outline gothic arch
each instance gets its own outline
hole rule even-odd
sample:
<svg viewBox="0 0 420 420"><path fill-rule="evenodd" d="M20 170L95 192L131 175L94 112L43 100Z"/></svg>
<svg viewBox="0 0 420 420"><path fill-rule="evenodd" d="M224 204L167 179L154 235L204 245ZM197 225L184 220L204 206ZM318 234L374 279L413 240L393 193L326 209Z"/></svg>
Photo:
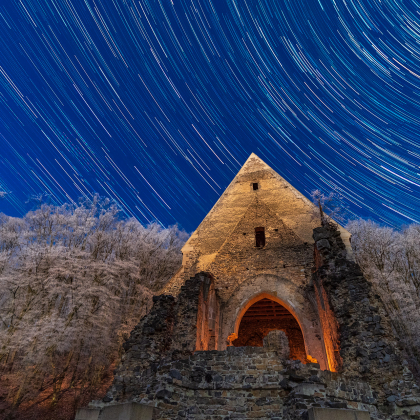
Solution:
<svg viewBox="0 0 420 420"><path fill-rule="evenodd" d="M298 317L292 307L284 301L276 296L266 292L261 292L255 296L250 299L242 308L236 320L235 324L234 333L238 335L239 327L242 320L243 316L252 305L257 302L265 298L266 298L278 303L283 306L291 313L298 323L303 333L302 326L300 322Z"/></svg>
<svg viewBox="0 0 420 420"><path fill-rule="evenodd" d="M235 290L227 302L225 302L221 311L222 321L220 332L221 336L219 341L221 350L225 349L228 342L227 339L233 333L238 334L239 325L242 318L247 309L254 303L261 299L265 296L277 302L283 306L291 313L298 323L301 329L304 340L306 354L318 360L322 369L328 369L327 361L324 346L322 340L322 333L316 310L313 305L298 286L286 278L270 274L261 274L248 279L241 283Z"/></svg>

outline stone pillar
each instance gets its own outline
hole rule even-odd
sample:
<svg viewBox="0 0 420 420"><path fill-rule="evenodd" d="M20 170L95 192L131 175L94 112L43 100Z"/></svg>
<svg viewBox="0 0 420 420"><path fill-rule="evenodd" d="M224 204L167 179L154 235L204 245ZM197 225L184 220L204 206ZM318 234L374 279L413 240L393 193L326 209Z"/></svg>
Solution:
<svg viewBox="0 0 420 420"><path fill-rule="evenodd" d="M118 404L102 407L94 408L84 408L77 410L75 420L152 420L153 412L156 411L153 407L131 402L128 403Z"/></svg>

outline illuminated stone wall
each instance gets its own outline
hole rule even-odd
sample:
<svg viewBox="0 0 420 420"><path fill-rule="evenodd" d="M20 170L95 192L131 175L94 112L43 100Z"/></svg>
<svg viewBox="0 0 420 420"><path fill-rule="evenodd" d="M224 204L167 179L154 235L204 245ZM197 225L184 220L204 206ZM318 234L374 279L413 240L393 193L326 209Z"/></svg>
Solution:
<svg viewBox="0 0 420 420"><path fill-rule="evenodd" d="M232 344L236 347L247 346L263 347L263 339L270 331L277 330L284 331L289 341L290 353L290 359L299 360L303 363L307 363L304 340L299 325L296 320L292 318L281 320L276 320L274 319L262 321L248 321L240 325L238 337Z"/></svg>
<svg viewBox="0 0 420 420"><path fill-rule="evenodd" d="M253 153L226 190L183 248L183 261L182 268L162 292L176 296L184 282L200 271L210 272L215 278L215 283L223 302L227 301L238 285L257 274L264 273L295 277L293 267L303 271L298 273L305 274L312 260L312 231L319 223L313 216L314 205L295 189ZM265 227L266 246L260 249L255 246L255 227ZM258 183L258 190L253 189L253 183Z"/></svg>
<svg viewBox="0 0 420 420"><path fill-rule="evenodd" d="M308 289L308 293L315 293L317 297L325 347L332 350L328 355L329 363L333 369L348 375L358 376L377 388L379 396L385 397L389 384L397 378L401 381L412 377L398 343L398 338L393 331L390 319L380 298L374 291L372 285L364 276L359 266L354 262L346 258L345 246L338 231L333 228L319 227L314 230L316 257L317 264L314 272L312 285Z"/></svg>
<svg viewBox="0 0 420 420"><path fill-rule="evenodd" d="M295 419L306 419L310 407L324 407L369 410L371 419L380 420L391 419L406 420L420 416L420 392L406 363L402 357L380 299L375 294L355 263L347 259L339 232L333 229L317 228L314 233L317 255L311 281L303 289L301 295L302 302L314 302L315 307L319 304L331 319L327 320L318 343L331 341L332 347L340 358L329 362L338 372L323 369L316 363L303 363L299 360L284 360L272 347L228 347L225 351L211 350L217 343L211 339L218 323L222 331L220 302L214 280L210 274L200 273L186 282L176 298L166 295L155 297L153 309L137 326L124 346L125 351L115 376L113 384L100 406L132 401L155 407L154 419L158 420L178 418L203 420L228 418ZM300 309L290 305L288 293L293 293L293 288L286 289L281 294L284 306L290 312L307 340L306 324L299 321ZM261 293L243 305L236 320L240 322L247 310L259 299L279 299L272 294ZM255 280L255 284L275 287L278 281L277 277L263 276ZM249 289L243 288L243 296L238 289L229 302L238 302L230 308L232 314L244 295L248 297ZM323 302L315 296L321 290ZM298 342L289 336L289 343ZM229 312L225 306L225 315Z"/></svg>
<svg viewBox="0 0 420 420"><path fill-rule="evenodd" d="M238 333L236 323L246 303L261 293L266 293L278 299L289 307L299 323L303 334L306 353L317 359L323 368L327 368L327 356L321 339L322 333L315 298L311 301L304 288L311 282L313 259L313 243L312 232L319 222L314 216L314 205L254 154L252 155L183 248L183 266L161 293L177 296L185 281L200 271L211 272L220 301L220 326L217 349L222 350L226 348L227 338L234 333ZM256 247L255 229L263 226L265 235L265 247ZM254 190L253 183L258 183L258 189Z"/></svg>

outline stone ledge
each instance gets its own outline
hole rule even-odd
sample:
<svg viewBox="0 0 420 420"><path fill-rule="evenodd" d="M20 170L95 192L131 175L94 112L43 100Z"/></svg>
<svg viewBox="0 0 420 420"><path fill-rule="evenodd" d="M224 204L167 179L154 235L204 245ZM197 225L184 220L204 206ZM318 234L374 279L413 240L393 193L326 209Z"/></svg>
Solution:
<svg viewBox="0 0 420 420"><path fill-rule="evenodd" d="M370 415L368 411L355 410L335 409L313 407L308 410L308 416L309 420L369 420L371 419Z"/></svg>
<svg viewBox="0 0 420 420"><path fill-rule="evenodd" d="M93 408L82 408L77 410L75 420L152 420L154 408L149 406L132 402L127 403L116 404L103 407Z"/></svg>

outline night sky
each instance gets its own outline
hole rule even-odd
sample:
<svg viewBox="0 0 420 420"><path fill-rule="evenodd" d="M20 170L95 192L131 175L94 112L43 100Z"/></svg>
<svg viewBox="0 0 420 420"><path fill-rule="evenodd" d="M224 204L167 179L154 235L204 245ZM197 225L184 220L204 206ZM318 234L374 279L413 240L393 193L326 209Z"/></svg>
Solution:
<svg viewBox="0 0 420 420"><path fill-rule="evenodd" d="M0 2L0 191L12 192L0 201L0 211L19 217L32 208L27 197L45 192L56 205L96 193L116 199L126 214L146 223L157 220L165 226L177 222L188 231L194 230L253 151L307 197L315 187L327 193L334 187L342 192L354 216L369 217L380 223L397 226L420 221L420 60L420 5L417 1L333 0L155 0L20 0Z"/></svg>

